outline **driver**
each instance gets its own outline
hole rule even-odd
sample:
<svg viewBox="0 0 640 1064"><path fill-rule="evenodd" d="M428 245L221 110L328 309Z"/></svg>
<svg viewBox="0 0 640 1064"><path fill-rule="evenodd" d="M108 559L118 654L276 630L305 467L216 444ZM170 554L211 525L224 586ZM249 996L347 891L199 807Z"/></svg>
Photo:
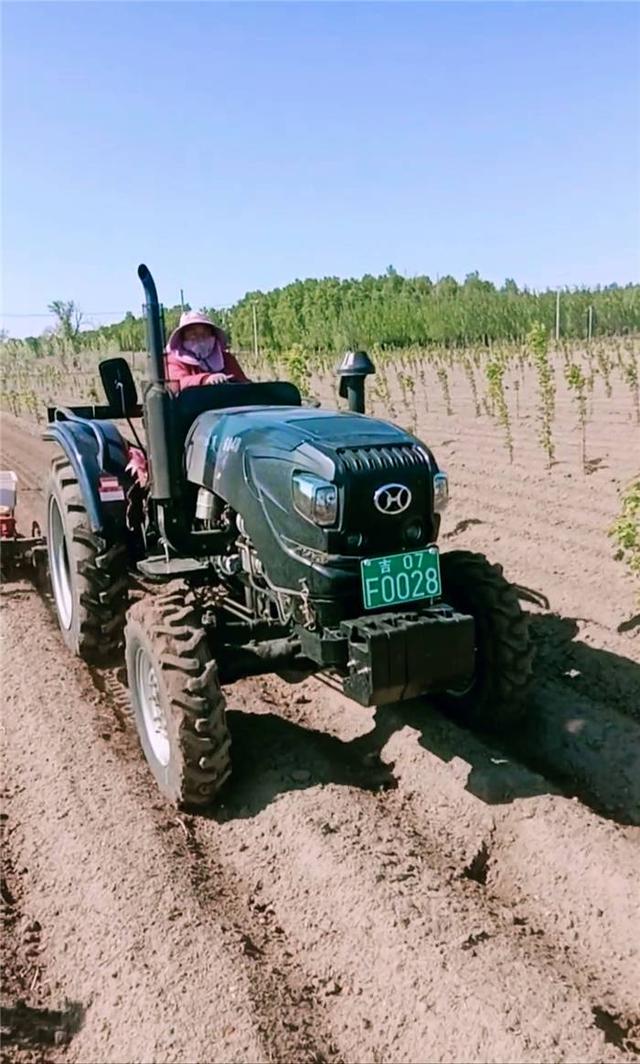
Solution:
<svg viewBox="0 0 640 1064"><path fill-rule="evenodd" d="M225 333L205 315L196 311L182 312L177 328L171 333L165 349L168 381L172 383L174 390L178 392L188 387L229 382L244 382L248 380L239 364L228 348L228 339Z"/></svg>

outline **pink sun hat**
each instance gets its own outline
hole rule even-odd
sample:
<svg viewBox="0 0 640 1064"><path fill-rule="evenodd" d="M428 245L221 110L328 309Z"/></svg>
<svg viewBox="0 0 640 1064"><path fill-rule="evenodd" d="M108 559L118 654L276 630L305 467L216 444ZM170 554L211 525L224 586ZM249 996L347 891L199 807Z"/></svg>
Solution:
<svg viewBox="0 0 640 1064"><path fill-rule="evenodd" d="M196 311L186 311L181 314L178 326L173 331L169 337L165 348L166 352L179 352L182 346L181 334L183 329L189 325L202 324L209 326L213 331L216 338L224 351L228 345L228 339L224 331L213 322L203 313Z"/></svg>

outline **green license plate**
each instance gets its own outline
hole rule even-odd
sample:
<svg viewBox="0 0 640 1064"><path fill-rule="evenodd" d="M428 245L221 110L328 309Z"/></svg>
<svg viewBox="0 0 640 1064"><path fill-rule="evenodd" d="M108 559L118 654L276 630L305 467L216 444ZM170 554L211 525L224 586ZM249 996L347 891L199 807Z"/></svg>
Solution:
<svg viewBox="0 0 640 1064"><path fill-rule="evenodd" d="M427 549L389 556L361 560L361 568L364 608L372 609L439 597L441 593L441 584L438 548L432 547Z"/></svg>

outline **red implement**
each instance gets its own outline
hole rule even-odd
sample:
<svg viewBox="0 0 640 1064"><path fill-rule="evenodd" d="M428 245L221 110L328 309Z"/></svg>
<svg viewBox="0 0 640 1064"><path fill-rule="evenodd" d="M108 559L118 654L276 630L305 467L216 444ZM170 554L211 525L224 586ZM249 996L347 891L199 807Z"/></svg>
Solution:
<svg viewBox="0 0 640 1064"><path fill-rule="evenodd" d="M0 471L0 573L3 579L13 579L21 575L41 576L46 566L46 545L37 522L32 522L31 535L28 539L18 533L15 512L17 497L17 475L12 471Z"/></svg>

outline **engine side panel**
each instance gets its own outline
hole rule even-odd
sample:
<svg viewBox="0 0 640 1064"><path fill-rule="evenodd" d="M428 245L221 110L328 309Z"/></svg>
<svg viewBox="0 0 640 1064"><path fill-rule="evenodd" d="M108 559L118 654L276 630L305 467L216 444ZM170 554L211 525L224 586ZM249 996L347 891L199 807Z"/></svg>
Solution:
<svg viewBox="0 0 640 1064"><path fill-rule="evenodd" d="M437 523L433 510L432 485L437 466L429 450L419 440L393 425L361 415L297 408L248 408L203 414L195 423L187 441L186 470L188 479L217 493L240 515L273 587L298 594L303 587L317 606L324 604L325 620L354 615L362 611L359 559L419 547L436 539ZM295 472L311 472L339 486L339 516L334 528L321 528L297 513L293 505L292 478ZM401 484L411 492L411 503L401 515L382 514L375 506L374 495L384 484ZM420 542L408 541L408 529L419 521L423 530Z"/></svg>

